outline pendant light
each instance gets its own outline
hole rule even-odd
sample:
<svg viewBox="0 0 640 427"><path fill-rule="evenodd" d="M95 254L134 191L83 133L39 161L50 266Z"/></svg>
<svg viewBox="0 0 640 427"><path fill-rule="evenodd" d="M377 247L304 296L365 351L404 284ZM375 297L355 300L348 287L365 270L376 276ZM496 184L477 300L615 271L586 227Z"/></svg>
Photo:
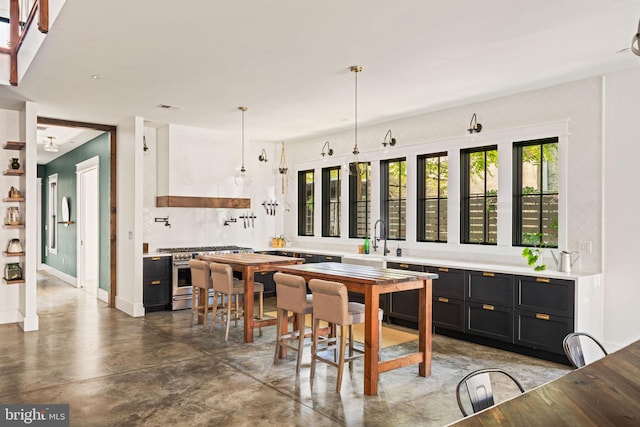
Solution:
<svg viewBox="0 0 640 427"><path fill-rule="evenodd" d="M242 112L242 164L240 169L235 175L235 182L236 186L241 187L248 187L251 183L251 176L246 170L244 162L244 138L245 140L244 133L244 114L248 108L243 106L242 106L237 108Z"/></svg>
<svg viewBox="0 0 640 427"><path fill-rule="evenodd" d="M343 172L352 175L358 175L358 164L360 161L359 156L359 152L357 136L358 129L357 124L358 102L358 98L357 75L364 69L360 66L351 66L350 69L351 72L355 73L355 110L354 133L355 140L354 145L352 152L352 156L348 156L343 165Z"/></svg>
<svg viewBox="0 0 640 427"><path fill-rule="evenodd" d="M47 152L52 152L54 153L59 151L59 149L57 145L53 143L54 136L49 136L46 138L49 138L49 142L46 143L43 149Z"/></svg>

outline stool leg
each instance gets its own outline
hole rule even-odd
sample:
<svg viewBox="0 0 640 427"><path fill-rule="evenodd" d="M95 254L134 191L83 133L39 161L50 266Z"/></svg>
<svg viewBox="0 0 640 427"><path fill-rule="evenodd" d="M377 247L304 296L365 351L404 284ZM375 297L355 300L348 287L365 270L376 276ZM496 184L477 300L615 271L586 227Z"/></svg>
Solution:
<svg viewBox="0 0 640 427"><path fill-rule="evenodd" d="M192 300L191 307L190 324L190 328L191 326L192 328L193 324L194 313L197 312L197 307L196 298L197 288L193 287L192 290Z"/></svg>
<svg viewBox="0 0 640 427"><path fill-rule="evenodd" d="M345 355L346 337L344 325L340 325L340 344L339 348L340 354L338 364L338 373L336 389L337 392L340 392L343 374L345 359Z"/></svg>
<svg viewBox="0 0 640 427"><path fill-rule="evenodd" d="M203 288L202 293L204 296L204 302L203 300L204 306L204 315L203 326L206 331L206 327L208 318L209 296L209 292L208 289L204 289Z"/></svg>
<svg viewBox="0 0 640 427"><path fill-rule="evenodd" d="M349 331L349 355L350 359L349 364L349 370L353 372L353 361L352 359L354 355L353 336L353 325L349 325L348 329Z"/></svg>
<svg viewBox="0 0 640 427"><path fill-rule="evenodd" d="M227 312L226 325L225 342L227 342L228 338L231 315L231 295L228 295L228 298L229 302L227 305ZM237 318L236 319L236 326L237 324ZM236 306L237 304L237 298L236 300ZM237 312L236 311L236 315L237 317Z"/></svg>
<svg viewBox="0 0 640 427"><path fill-rule="evenodd" d="M316 357L318 349L318 339L319 319L313 319L312 326L313 331L312 334L312 355L310 373L310 378L313 382L314 377L316 362Z"/></svg>
<svg viewBox="0 0 640 427"><path fill-rule="evenodd" d="M278 360L281 342L281 332L283 320L283 316L286 315L282 309L278 309L277 312L277 319L276 340L276 344L274 358L274 364L276 364Z"/></svg>
<svg viewBox="0 0 640 427"><path fill-rule="evenodd" d="M300 313L296 313L296 316L298 324L298 340L299 338L298 347L297 362L296 369L296 373L299 374L302 355L304 344L304 335L305 329L304 314Z"/></svg>
<svg viewBox="0 0 640 427"><path fill-rule="evenodd" d="M217 312L218 305L217 301L218 297L218 293L214 290L214 302L212 312L212 320L210 328L210 335L213 335L215 327Z"/></svg>

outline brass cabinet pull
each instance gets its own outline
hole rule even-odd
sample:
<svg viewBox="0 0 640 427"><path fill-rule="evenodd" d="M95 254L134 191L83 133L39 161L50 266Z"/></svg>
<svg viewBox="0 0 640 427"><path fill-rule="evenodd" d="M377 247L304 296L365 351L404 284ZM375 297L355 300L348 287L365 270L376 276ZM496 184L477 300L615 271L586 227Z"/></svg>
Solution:
<svg viewBox="0 0 640 427"><path fill-rule="evenodd" d="M495 273L491 272L483 272L483 276L488 277L494 277L495 275Z"/></svg>
<svg viewBox="0 0 640 427"><path fill-rule="evenodd" d="M548 278L542 278L538 277L537 279L536 277L536 281L542 283L550 283L550 279Z"/></svg>
<svg viewBox="0 0 640 427"><path fill-rule="evenodd" d="M264 276L265 274L266 276L267 272L261 272L260 274Z"/></svg>
<svg viewBox="0 0 640 427"><path fill-rule="evenodd" d="M158 285L162 282L159 280L155 280L150 283L153 285Z"/></svg>
<svg viewBox="0 0 640 427"><path fill-rule="evenodd" d="M549 321L550 317L548 314L536 313L536 316L535 316L537 319Z"/></svg>
<svg viewBox="0 0 640 427"><path fill-rule="evenodd" d="M496 308L493 305L483 304L482 308L485 310L489 310L492 311Z"/></svg>
<svg viewBox="0 0 640 427"><path fill-rule="evenodd" d="M439 297L438 300L439 302L448 303L449 299L448 301L448 298L443 297Z"/></svg>
<svg viewBox="0 0 640 427"><path fill-rule="evenodd" d="M333 257L331 256L326 256L325 259L328 260L333 260Z"/></svg>
<svg viewBox="0 0 640 427"><path fill-rule="evenodd" d="M441 267L437 269L439 270L437 271L443 272L447 272L450 270L447 268Z"/></svg>
<svg viewBox="0 0 640 427"><path fill-rule="evenodd" d="M407 264L400 264L398 265L402 268L407 268L410 266Z"/></svg>
<svg viewBox="0 0 640 427"><path fill-rule="evenodd" d="M157 261L161 259L161 257L153 257L151 258L153 261Z"/></svg>
<svg viewBox="0 0 640 427"><path fill-rule="evenodd" d="M305 254L307 255L305 256L310 258L314 256L311 254Z"/></svg>

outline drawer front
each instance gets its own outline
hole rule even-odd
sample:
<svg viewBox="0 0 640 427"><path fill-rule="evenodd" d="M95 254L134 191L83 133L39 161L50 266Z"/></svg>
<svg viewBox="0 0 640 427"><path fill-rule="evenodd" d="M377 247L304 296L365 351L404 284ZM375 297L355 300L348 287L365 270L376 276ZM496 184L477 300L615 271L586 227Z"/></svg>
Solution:
<svg viewBox="0 0 640 427"><path fill-rule="evenodd" d="M171 297L171 285L169 280L152 280L150 281L145 281L143 285L143 305L146 307L170 305Z"/></svg>
<svg viewBox="0 0 640 427"><path fill-rule="evenodd" d="M317 261L315 262L332 262L341 263L341 257L339 256L325 255L317 255L316 257Z"/></svg>
<svg viewBox="0 0 640 427"><path fill-rule="evenodd" d="M440 295L460 300L464 300L465 294L464 287L465 289L464 270L452 269L441 267L425 267L425 272L434 273L439 275L438 279L432 280L433 292L434 295Z"/></svg>
<svg viewBox="0 0 640 427"><path fill-rule="evenodd" d="M516 276L516 284L517 292L516 309L552 314L572 318L574 315L574 282L569 280L564 280L535 277Z"/></svg>
<svg viewBox="0 0 640 427"><path fill-rule="evenodd" d="M432 315L433 325L438 327L463 332L464 328L464 318L465 310L463 301L442 296L433 296Z"/></svg>
<svg viewBox="0 0 640 427"><path fill-rule="evenodd" d="M469 303L465 303L467 317L466 318L466 333L473 334L508 342L513 343L513 309L487 304Z"/></svg>
<svg viewBox="0 0 640 427"><path fill-rule="evenodd" d="M301 258L303 258L305 263L316 263L318 262L317 255L313 254L306 253L302 253L298 256Z"/></svg>
<svg viewBox="0 0 640 427"><path fill-rule="evenodd" d="M532 312L516 310L515 314L516 318L516 324L515 343L525 346L549 351L560 354L564 354L562 343L564 338L568 333L573 332L573 319L560 316L556 316L546 313Z"/></svg>
<svg viewBox="0 0 640 427"><path fill-rule="evenodd" d="M389 316L394 317L413 322L418 322L419 312L419 290L410 290L406 291L396 292L390 294L390 299Z"/></svg>
<svg viewBox="0 0 640 427"><path fill-rule="evenodd" d="M480 303L484 303L506 307L513 308L514 300L514 284L512 275L489 272L467 271L466 295L468 301Z"/></svg>
<svg viewBox="0 0 640 427"><path fill-rule="evenodd" d="M157 279L165 280L170 278L171 274L171 256L164 256L162 257L147 257L143 258L143 280L147 281Z"/></svg>
<svg viewBox="0 0 640 427"><path fill-rule="evenodd" d="M420 271L420 272L424 271L424 266L420 265L403 263L391 262L387 262L387 268L404 270L415 271Z"/></svg>

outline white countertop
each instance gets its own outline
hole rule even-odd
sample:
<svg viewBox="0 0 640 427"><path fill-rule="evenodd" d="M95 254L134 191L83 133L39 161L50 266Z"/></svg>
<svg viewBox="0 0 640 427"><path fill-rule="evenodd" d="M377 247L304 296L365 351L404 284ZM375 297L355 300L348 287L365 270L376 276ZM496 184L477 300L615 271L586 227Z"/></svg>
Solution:
<svg viewBox="0 0 640 427"><path fill-rule="evenodd" d="M495 263L486 263L415 257L400 257L389 255L385 256L375 253L366 255L328 250L290 247L280 248L265 248L255 249L256 252L261 251L280 251L335 256L339 256L343 258L343 262L353 259L355 263L361 260L381 261L413 264L460 269L482 271L488 271L496 273L514 274L518 274L536 277L540 277L573 280L590 276L598 275L600 273L584 272L573 272L569 273L561 272L548 268L543 271L536 271L531 267L525 265L521 266Z"/></svg>

